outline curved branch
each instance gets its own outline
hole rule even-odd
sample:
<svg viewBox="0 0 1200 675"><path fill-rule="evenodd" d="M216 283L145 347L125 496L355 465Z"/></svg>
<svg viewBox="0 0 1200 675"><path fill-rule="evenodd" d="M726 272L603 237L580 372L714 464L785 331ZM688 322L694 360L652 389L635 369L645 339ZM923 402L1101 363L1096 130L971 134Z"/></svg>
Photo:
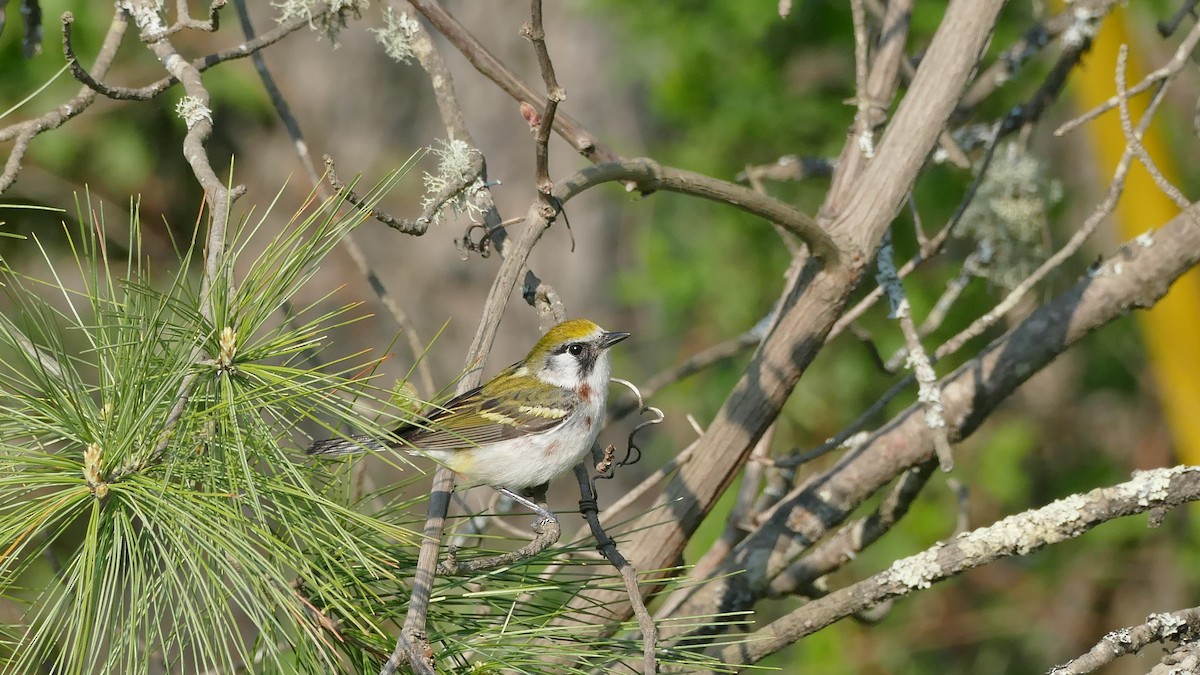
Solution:
<svg viewBox="0 0 1200 675"><path fill-rule="evenodd" d="M603 183L617 181L636 182L642 190L663 190L707 199L727 204L780 225L788 231L808 243L814 253L832 265L838 264L845 250L832 235L824 230L810 217L790 205L742 186L699 173L664 166L649 158L635 158L593 165L580 170L557 183L553 195L564 202L590 188Z"/></svg>
<svg viewBox="0 0 1200 675"><path fill-rule="evenodd" d="M34 119L11 126L0 130L0 142L17 139L0 176L0 193L4 192L14 183L21 168L21 162L31 140L41 133L60 126L86 109L94 102L96 95L95 91L85 86L68 102ZM93 66L98 73L105 73L110 66L126 30L128 23L125 12L116 11Z"/></svg>
<svg viewBox="0 0 1200 675"><path fill-rule="evenodd" d="M105 84L98 80L78 63L71 45L71 24L73 20L72 13L68 12L63 15L64 50L72 75L91 90L112 99L123 100L150 100L181 81L174 74L140 88L131 88ZM289 34L309 25L309 18L296 17L257 37L230 48L192 60L189 65L198 72L203 72L222 62L247 57L281 40ZM327 8L318 12L317 16L331 10Z"/></svg>

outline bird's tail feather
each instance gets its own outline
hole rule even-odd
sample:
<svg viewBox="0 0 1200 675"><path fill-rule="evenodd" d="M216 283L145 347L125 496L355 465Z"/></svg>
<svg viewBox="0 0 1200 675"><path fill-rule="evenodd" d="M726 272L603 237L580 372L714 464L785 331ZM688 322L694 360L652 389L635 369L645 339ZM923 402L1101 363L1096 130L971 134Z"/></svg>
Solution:
<svg viewBox="0 0 1200 675"><path fill-rule="evenodd" d="M371 436L359 435L342 438L333 438L314 442L305 452L309 455L327 455L332 456L361 453L361 452L382 450L388 447L385 443Z"/></svg>

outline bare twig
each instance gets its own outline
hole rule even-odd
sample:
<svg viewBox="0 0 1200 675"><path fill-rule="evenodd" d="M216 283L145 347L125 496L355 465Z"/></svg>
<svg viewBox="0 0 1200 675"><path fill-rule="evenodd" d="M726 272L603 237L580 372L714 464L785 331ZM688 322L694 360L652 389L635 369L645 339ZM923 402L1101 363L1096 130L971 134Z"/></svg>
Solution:
<svg viewBox="0 0 1200 675"><path fill-rule="evenodd" d="M918 399L924 404L926 423L933 435L936 453L943 471L950 471L954 464L936 376L929 358L924 348L912 317L909 302L896 272L890 235L886 235L878 253L878 281L888 297L891 307L890 315L898 320L904 337L914 375L919 387Z"/></svg>
<svg viewBox="0 0 1200 675"><path fill-rule="evenodd" d="M21 163L32 139L43 132L57 128L89 107L95 101L96 91L84 85L70 100L34 119L18 123L0 130L0 143L16 139L0 177L0 195L8 190L16 180L21 168ZM92 68L102 76L107 72L122 40L128 25L127 15L121 11L115 11L114 15ZM73 18L69 12L63 16L64 49L69 42L66 36Z"/></svg>
<svg viewBox="0 0 1200 675"><path fill-rule="evenodd" d="M1127 90L1125 99L1149 90L1160 82L1174 77L1186 65L1190 62L1190 56L1200 43L1200 24L1196 24L1178 47L1170 60L1164 65L1148 74L1137 84ZM1053 133L1057 136L1065 135L1085 123L1120 105L1120 96L1114 95L1099 105L1059 126Z"/></svg>
<svg viewBox="0 0 1200 675"><path fill-rule="evenodd" d="M103 96L119 100L149 100L159 95L180 82L180 78L174 74L140 88L132 88L109 85L98 80L79 65L74 53L65 40L64 46L73 77ZM288 35L309 25L309 20L304 17L296 17L282 24L256 38L227 49L192 60L188 65L198 72L203 72L223 62L246 57L279 41ZM317 17L329 11L328 6L321 9L314 9ZM64 38L67 34L68 12L64 17ZM164 27L163 37L170 35Z"/></svg>
<svg viewBox="0 0 1200 675"><path fill-rule="evenodd" d="M176 0L176 22L168 30L168 34L173 34L185 29L199 30L206 32L216 32L219 28L219 10L225 6L227 0L211 0L208 9L208 19L195 19L190 16L187 0Z"/></svg>
<svg viewBox="0 0 1200 675"><path fill-rule="evenodd" d="M1128 103L1126 87L1126 74L1128 55L1128 45L1121 44L1115 74L1120 124L1126 141L1126 146L1143 165L1161 191L1182 209L1188 207L1191 202L1160 171L1142 143L1142 133L1134 130ZM1163 89L1170 80L1163 80Z"/></svg>
<svg viewBox="0 0 1200 675"><path fill-rule="evenodd" d="M566 93L558 84L545 40L545 32L542 19L542 0L531 0L531 21L522 27L521 35L532 43L546 90L546 103L535 132L535 186L544 203L545 209L555 209L549 200L553 184L549 174L548 142L558 104L565 99Z"/></svg>
<svg viewBox="0 0 1200 675"><path fill-rule="evenodd" d="M325 168L325 176L333 190L353 206L368 213L376 220L404 234L420 236L425 234L433 220L433 214L447 202L473 182L477 176L463 177L463 180L455 181L435 197L436 208L428 209L419 217L414 220L398 218L376 207L367 207L361 197L338 177L333 159L328 155L322 155Z"/></svg>
<svg viewBox="0 0 1200 675"><path fill-rule="evenodd" d="M765 180L788 181L800 181L814 177L829 177L833 172L836 163L836 159L790 155L784 155L771 164L749 166L734 177L738 181Z"/></svg>
<svg viewBox="0 0 1200 675"><path fill-rule="evenodd" d="M513 72L491 53L460 23L435 0L410 0L413 7L435 26L467 59L478 71L490 79L517 102L524 101L544 107L544 103L528 85L518 79ZM616 160L620 157L575 120L564 114L556 114L553 128L578 152L594 162L608 162Z"/></svg>

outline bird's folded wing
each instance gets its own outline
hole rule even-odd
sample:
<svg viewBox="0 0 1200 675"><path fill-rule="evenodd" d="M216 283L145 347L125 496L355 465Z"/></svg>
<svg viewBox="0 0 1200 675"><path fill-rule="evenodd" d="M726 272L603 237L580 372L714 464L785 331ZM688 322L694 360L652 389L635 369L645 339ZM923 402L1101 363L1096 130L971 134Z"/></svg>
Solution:
<svg viewBox="0 0 1200 675"><path fill-rule="evenodd" d="M563 424L579 401L574 392L529 378L520 387L505 387L505 391L496 391L488 385L462 394L427 416L423 423L410 425L397 431L397 436L418 449L429 451L446 451L463 450L501 441L549 431Z"/></svg>

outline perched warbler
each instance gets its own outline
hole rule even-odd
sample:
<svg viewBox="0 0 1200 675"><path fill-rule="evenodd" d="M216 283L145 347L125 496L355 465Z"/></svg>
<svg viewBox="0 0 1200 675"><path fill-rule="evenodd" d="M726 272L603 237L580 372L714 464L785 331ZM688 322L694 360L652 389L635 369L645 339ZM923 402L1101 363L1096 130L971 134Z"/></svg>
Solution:
<svg viewBox="0 0 1200 675"><path fill-rule="evenodd" d="M575 318L554 326L537 342L524 359L502 370L491 380L425 413L421 420L402 424L386 442L363 436L316 441L308 450L309 455L339 455L384 448L416 449L466 477L489 485L552 521L553 514L513 490L519 491L549 482L578 464L592 448L602 424L610 375L610 347L631 335L625 332L607 332L589 320Z"/></svg>

